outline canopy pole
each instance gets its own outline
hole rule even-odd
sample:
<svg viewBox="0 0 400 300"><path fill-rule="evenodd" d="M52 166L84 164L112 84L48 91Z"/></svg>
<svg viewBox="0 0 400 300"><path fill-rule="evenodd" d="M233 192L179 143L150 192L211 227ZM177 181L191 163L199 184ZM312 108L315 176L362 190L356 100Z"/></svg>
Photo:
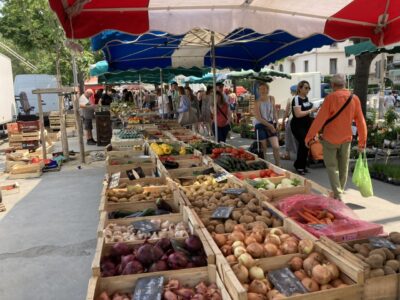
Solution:
<svg viewBox="0 0 400 300"><path fill-rule="evenodd" d="M214 31L211 31L211 54L212 64L213 84L213 97L214 101L213 105L214 109L214 118L215 138L215 142L218 142L218 134L217 115L217 110L216 91L216 68L215 49L215 35Z"/></svg>
<svg viewBox="0 0 400 300"><path fill-rule="evenodd" d="M163 121L164 119L164 114L165 116L164 108L165 104L164 106L163 87L163 79L162 70L160 67L160 86L161 94L162 116Z"/></svg>
<svg viewBox="0 0 400 300"><path fill-rule="evenodd" d="M79 145L80 149L80 157L81 163L85 163L85 150L83 138L83 131L81 118L79 114L79 94L74 94L73 107L75 116L78 134ZM72 55L73 75L74 87L79 89L78 82L77 67L76 63L75 54L72 50Z"/></svg>
<svg viewBox="0 0 400 300"><path fill-rule="evenodd" d="M139 72L139 98L137 102L137 104L138 108L142 108L143 105L141 104L142 100L142 94L141 79L141 75Z"/></svg>
<svg viewBox="0 0 400 300"><path fill-rule="evenodd" d="M385 64L385 53L382 52L381 54L380 71L380 88L379 107L378 112L379 119L383 119L384 117L384 107L385 87Z"/></svg>

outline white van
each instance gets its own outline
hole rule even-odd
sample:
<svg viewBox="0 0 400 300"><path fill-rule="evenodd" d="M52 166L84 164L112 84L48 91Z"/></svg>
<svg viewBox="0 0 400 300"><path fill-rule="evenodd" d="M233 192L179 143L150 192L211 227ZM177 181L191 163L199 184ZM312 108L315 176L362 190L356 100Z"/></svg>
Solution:
<svg viewBox="0 0 400 300"><path fill-rule="evenodd" d="M32 94L32 91L36 89L57 88L57 80L55 75L37 74L23 74L15 76L14 87L14 94L18 97L23 92L25 92L27 96L29 104L32 108L30 112L31 115L38 114L38 95ZM48 115L50 111L59 111L58 94L42 94L42 104L44 115ZM20 113L24 114L22 107L18 107Z"/></svg>
<svg viewBox="0 0 400 300"><path fill-rule="evenodd" d="M5 124L11 122L15 120L18 113L16 107L14 98L13 83L13 78L11 62L10 58L0 54L0 102L0 125Z"/></svg>

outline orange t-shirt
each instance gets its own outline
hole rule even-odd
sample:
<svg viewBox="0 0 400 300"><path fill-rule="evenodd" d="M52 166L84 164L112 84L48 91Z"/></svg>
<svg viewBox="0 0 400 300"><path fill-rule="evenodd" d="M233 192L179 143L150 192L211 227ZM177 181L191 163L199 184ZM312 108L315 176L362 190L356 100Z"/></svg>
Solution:
<svg viewBox="0 0 400 300"><path fill-rule="evenodd" d="M354 95L351 101L348 105L335 119L325 126L323 133L323 139L332 144L340 144L352 141L352 122L355 120L358 132L358 143L360 147L366 147L367 129L360 102L358 96ZM311 126L305 139L306 145L319 132L326 121L338 111L343 106L350 95L350 90L342 89L329 94L325 99L321 108Z"/></svg>

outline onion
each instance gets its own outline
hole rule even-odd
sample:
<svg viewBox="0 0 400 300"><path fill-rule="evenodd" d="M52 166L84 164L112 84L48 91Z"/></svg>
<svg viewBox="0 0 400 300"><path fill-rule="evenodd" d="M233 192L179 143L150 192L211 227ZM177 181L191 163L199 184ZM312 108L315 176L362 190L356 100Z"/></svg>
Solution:
<svg viewBox="0 0 400 300"><path fill-rule="evenodd" d="M298 245L299 252L303 254L309 254L313 251L314 247L314 242L308 239L303 239L302 241L301 239Z"/></svg>
<svg viewBox="0 0 400 300"><path fill-rule="evenodd" d="M279 294L280 294L278 290L274 289L270 290L267 294L268 299L274 299L275 296Z"/></svg>
<svg viewBox="0 0 400 300"><path fill-rule="evenodd" d="M287 239L291 237L289 234L283 233L285 234L280 235L279 237L281 241L281 242L285 242Z"/></svg>
<svg viewBox="0 0 400 300"><path fill-rule="evenodd" d="M190 251L196 252L202 249L202 243L199 237L195 235L190 235L187 239L186 237L185 243L186 249Z"/></svg>
<svg viewBox="0 0 400 300"><path fill-rule="evenodd" d="M333 286L329 284L324 284L326 285L321 285L320 289L323 290L332 289L333 287Z"/></svg>
<svg viewBox="0 0 400 300"><path fill-rule="evenodd" d="M132 254L130 254L128 255L122 256L121 259L121 269L123 270L127 264L129 262L134 260L135 258L136 257Z"/></svg>
<svg viewBox="0 0 400 300"><path fill-rule="evenodd" d="M281 245L281 249L284 255L285 254L292 254L297 253L298 249L298 247L297 243L289 239L288 239Z"/></svg>
<svg viewBox="0 0 400 300"><path fill-rule="evenodd" d="M306 289L310 292L315 292L319 290L319 287L317 282L310 278L306 277L301 282Z"/></svg>
<svg viewBox="0 0 400 300"><path fill-rule="evenodd" d="M290 260L289 265L291 270L293 271L297 271L301 269L303 265L303 259L299 257L295 256L297 257L294 257Z"/></svg>
<svg viewBox="0 0 400 300"><path fill-rule="evenodd" d="M254 232L249 235L255 239L257 243L262 243L263 241L263 237L262 233L258 232Z"/></svg>
<svg viewBox="0 0 400 300"><path fill-rule="evenodd" d="M163 299L168 300L176 300L178 299L176 295L176 294L169 290L165 290L163 295Z"/></svg>
<svg viewBox="0 0 400 300"><path fill-rule="evenodd" d="M324 259L324 257L319 253L317 252L313 252L307 257L310 258L317 261L317 262L322 263Z"/></svg>
<svg viewBox="0 0 400 300"><path fill-rule="evenodd" d="M260 280L253 280L249 286L248 291L249 292L256 293L264 295L267 294L268 290L268 288L264 282Z"/></svg>
<svg viewBox="0 0 400 300"><path fill-rule="evenodd" d="M294 272L294 274L296 277L296 278L300 280L300 281L307 277L307 276L304 270L302 269L299 270Z"/></svg>
<svg viewBox="0 0 400 300"><path fill-rule="evenodd" d="M234 249L239 246L245 247L245 244L241 241L235 241L232 245L232 249Z"/></svg>
<svg viewBox="0 0 400 300"><path fill-rule="evenodd" d="M322 265L318 264L312 268L312 279L314 279L317 283L322 284L326 284L330 282L332 278L331 275L330 271L326 265Z"/></svg>
<svg viewBox="0 0 400 300"><path fill-rule="evenodd" d="M226 257L226 261L227 260L229 264L234 264L238 262L236 257L234 255L230 255Z"/></svg>
<svg viewBox="0 0 400 300"><path fill-rule="evenodd" d="M283 234L284 234L282 230L279 228L273 228L270 230L270 234L274 234L278 236L282 235Z"/></svg>
<svg viewBox="0 0 400 300"><path fill-rule="evenodd" d="M248 253L244 253L240 255L237 260L238 260L238 262L245 266L245 267L250 268L255 265L253 264L255 263L253 257Z"/></svg>
<svg viewBox="0 0 400 300"><path fill-rule="evenodd" d="M194 290L193 290L189 288L182 288L180 289L175 292L176 294L176 295L184 297L182 298L184 299L190 299L195 295Z"/></svg>
<svg viewBox="0 0 400 300"><path fill-rule="evenodd" d="M329 263L326 264L327 267L331 275L332 279L333 280L339 278L340 272L338 268L335 264L329 262Z"/></svg>
<svg viewBox="0 0 400 300"><path fill-rule="evenodd" d="M246 232L246 230L243 224L238 224L234 226L233 231L238 231L243 233L244 235Z"/></svg>
<svg viewBox="0 0 400 300"><path fill-rule="evenodd" d="M150 244L145 244L141 246L140 247L137 252L137 260L142 264L145 266L147 266L153 263L153 246Z"/></svg>
<svg viewBox="0 0 400 300"><path fill-rule="evenodd" d="M257 242L258 241L254 238L256 237L250 236L249 236L245 238L244 244L247 246L253 243Z"/></svg>
<svg viewBox="0 0 400 300"><path fill-rule="evenodd" d="M247 299L250 300L265 300L265 299L264 295L263 295L256 293L247 293Z"/></svg>
<svg viewBox="0 0 400 300"><path fill-rule="evenodd" d="M168 270L168 266L166 262L162 260L159 260L151 265L148 271L148 272L152 272L163 271Z"/></svg>
<svg viewBox="0 0 400 300"><path fill-rule="evenodd" d="M133 261L128 262L126 266L121 274L122 275L136 274L143 273L144 270L142 265L141 265L139 261L135 260Z"/></svg>
<svg viewBox="0 0 400 300"><path fill-rule="evenodd" d="M229 235L229 239L233 240L234 241L241 241L243 242L245 238L245 236L243 232L239 231L234 231Z"/></svg>
<svg viewBox="0 0 400 300"><path fill-rule="evenodd" d="M126 244L122 242L117 242L117 243L113 245L111 250L111 254L117 256L127 255L131 253L131 251L127 245L128 244Z"/></svg>
<svg viewBox="0 0 400 300"><path fill-rule="evenodd" d="M250 279L256 279L263 280L265 277L263 269L257 266L254 266L249 269L249 275Z"/></svg>
<svg viewBox="0 0 400 300"><path fill-rule="evenodd" d="M276 246L280 246L281 242L281 241L278 235L272 234L268 234L265 239L264 242L264 244L269 243L275 244Z"/></svg>
<svg viewBox="0 0 400 300"><path fill-rule="evenodd" d="M264 253L264 249L262 245L258 243L253 243L249 245L248 245L246 249L247 252L254 258L259 258L263 257Z"/></svg>
<svg viewBox="0 0 400 300"><path fill-rule="evenodd" d="M232 254L232 247L228 245L224 245L221 247L221 251L224 256L228 256Z"/></svg>
<svg viewBox="0 0 400 300"><path fill-rule="evenodd" d="M278 249L276 245L271 243L266 243L264 246L264 253L266 257L269 257L276 256Z"/></svg>
<svg viewBox="0 0 400 300"><path fill-rule="evenodd" d="M186 255L181 252L175 252L171 254L170 254L168 258L168 264L171 269L179 269L184 268L187 266L188 262Z"/></svg>
<svg viewBox="0 0 400 300"><path fill-rule="evenodd" d="M223 234L215 234L214 232L213 237L213 238L216 243L218 247L221 247L226 244L227 239L225 235Z"/></svg>
<svg viewBox="0 0 400 300"><path fill-rule="evenodd" d="M205 281L201 281L200 283L196 285L195 289L197 294L206 294L208 290L207 285L203 282Z"/></svg>
<svg viewBox="0 0 400 300"><path fill-rule="evenodd" d="M255 233L261 233L259 234L264 235L265 227L265 223L264 226L260 224L255 224L252 229L252 232Z"/></svg>
<svg viewBox="0 0 400 300"><path fill-rule="evenodd" d="M156 245L155 244L152 248L152 257L153 261L157 261L163 256L164 252L161 248L160 246Z"/></svg>
<svg viewBox="0 0 400 300"><path fill-rule="evenodd" d="M206 256L193 256L191 257L191 261L193 262L196 267L197 267L207 266L207 261L205 257Z"/></svg>
<svg viewBox="0 0 400 300"><path fill-rule="evenodd" d="M163 238L159 240L156 244L156 246L158 246L165 251L167 251L170 247L171 249L171 243L169 238Z"/></svg>
<svg viewBox="0 0 400 300"><path fill-rule="evenodd" d="M232 266L232 269L238 279L241 283L246 283L248 280L249 273L248 269L244 266L240 264L237 264Z"/></svg>
<svg viewBox="0 0 400 300"><path fill-rule="evenodd" d="M238 258L238 257L244 253L246 253L246 249L244 247L238 246L240 247L236 247L234 250L234 256Z"/></svg>
<svg viewBox="0 0 400 300"><path fill-rule="evenodd" d="M314 267L315 266L319 264L320 263L312 258L314 257L307 257L303 262L303 267L307 275L310 276L312 275L312 270Z"/></svg>
<svg viewBox="0 0 400 300"><path fill-rule="evenodd" d="M332 286L336 288L337 287L342 284L343 284L343 281L340 279L336 279L334 280L330 283Z"/></svg>

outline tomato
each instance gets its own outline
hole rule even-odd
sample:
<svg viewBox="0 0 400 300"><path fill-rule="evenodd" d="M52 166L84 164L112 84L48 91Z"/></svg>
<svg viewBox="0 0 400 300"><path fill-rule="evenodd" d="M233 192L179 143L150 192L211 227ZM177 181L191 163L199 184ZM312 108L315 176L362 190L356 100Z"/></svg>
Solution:
<svg viewBox="0 0 400 300"><path fill-rule="evenodd" d="M218 148L214 148L213 150L212 148L212 154L217 154L218 152Z"/></svg>
<svg viewBox="0 0 400 300"><path fill-rule="evenodd" d="M255 179L260 177L254 174L252 174L247 177L250 179Z"/></svg>
<svg viewBox="0 0 400 300"><path fill-rule="evenodd" d="M271 172L272 171L268 169L266 170L261 170L260 172L260 176L261 178L270 177Z"/></svg>
<svg viewBox="0 0 400 300"><path fill-rule="evenodd" d="M238 151L240 154L244 154L245 152L246 151L242 148L239 148Z"/></svg>
<svg viewBox="0 0 400 300"><path fill-rule="evenodd" d="M271 172L270 177L277 177L282 176L272 171Z"/></svg>
<svg viewBox="0 0 400 300"><path fill-rule="evenodd" d="M213 153L209 156L213 159L214 159L218 157L219 156L215 153Z"/></svg>
<svg viewBox="0 0 400 300"><path fill-rule="evenodd" d="M243 180L244 178L243 174L241 173L235 173L234 175L239 179Z"/></svg>
<svg viewBox="0 0 400 300"><path fill-rule="evenodd" d="M225 152L227 153L231 153L233 149L231 148L225 148Z"/></svg>
<svg viewBox="0 0 400 300"><path fill-rule="evenodd" d="M239 155L239 151L236 149L232 149L231 153L233 154L231 155L238 156Z"/></svg>

